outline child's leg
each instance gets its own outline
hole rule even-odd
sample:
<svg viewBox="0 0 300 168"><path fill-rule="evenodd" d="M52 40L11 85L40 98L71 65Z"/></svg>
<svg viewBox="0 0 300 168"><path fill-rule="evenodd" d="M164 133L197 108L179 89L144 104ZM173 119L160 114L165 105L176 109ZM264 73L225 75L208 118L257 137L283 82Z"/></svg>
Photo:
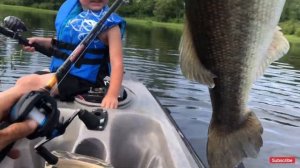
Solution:
<svg viewBox="0 0 300 168"><path fill-rule="evenodd" d="M57 94L59 94L59 99L62 101L73 101L75 96L78 94L80 94L88 92L93 85L93 84L89 82L79 78L69 74L59 83Z"/></svg>
<svg viewBox="0 0 300 168"><path fill-rule="evenodd" d="M17 101L22 95L28 92L33 90L37 90L45 86L49 80L53 75L54 74L49 74L41 75L31 74L33 75L28 75L20 78L13 87L3 92L0 92L0 120L3 119L3 118L9 110Z"/></svg>

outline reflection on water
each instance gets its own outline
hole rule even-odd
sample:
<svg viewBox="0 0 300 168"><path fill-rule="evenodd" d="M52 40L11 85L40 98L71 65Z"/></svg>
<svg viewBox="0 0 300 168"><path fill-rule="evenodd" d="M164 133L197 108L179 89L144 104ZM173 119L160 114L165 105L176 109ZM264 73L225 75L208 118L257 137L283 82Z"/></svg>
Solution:
<svg viewBox="0 0 300 168"><path fill-rule="evenodd" d="M126 73L144 83L154 94L165 107L169 108L174 118L186 136L192 144L202 160L205 160L205 154L207 134L207 128L210 120L211 110L209 95L207 87L185 79L182 75L178 63L178 53L177 48L181 33L160 28L147 28L128 25L128 29L124 41L124 58ZM300 44L292 44L289 54L270 66L263 77L256 81L250 96L249 106L254 110L264 126L264 135L263 133L264 144L257 159L247 159L245 162L246 167L270 167L268 160L270 156L295 156L300 160L300 136L300 109L299 105L300 101ZM32 54L26 53L20 53L20 48L15 41L0 35L0 91L9 88L15 82L18 77L47 67L50 59L37 53ZM25 20L26 24L34 27L27 35L50 36L54 36L53 25L52 21L53 16L41 16L17 13L15 14ZM1 11L0 18L5 15ZM289 168L295 165L288 165ZM299 161L297 165L299 168Z"/></svg>

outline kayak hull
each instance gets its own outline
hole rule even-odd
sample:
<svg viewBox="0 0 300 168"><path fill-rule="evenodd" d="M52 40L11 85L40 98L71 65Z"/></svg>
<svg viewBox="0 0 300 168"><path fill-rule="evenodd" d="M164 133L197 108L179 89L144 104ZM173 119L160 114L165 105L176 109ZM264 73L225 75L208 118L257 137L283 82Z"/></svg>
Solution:
<svg viewBox="0 0 300 168"><path fill-rule="evenodd" d="M66 151L94 157L102 160L111 164L117 168L157 168L161 167L172 168L187 168L204 167L191 148L171 117L161 106L158 102L142 83L129 80L125 80L123 83L127 96L126 100L121 102L118 109L108 109L108 122L104 131L96 131L88 130L82 121L76 117L68 127L64 134L52 140L45 145L49 151ZM21 158L14 160L7 158L0 164L0 167L20 168L28 165L28 167L43 167L45 163L41 157L34 152L34 145L42 139L37 139L30 141L25 139L19 141L15 147L21 149ZM59 102L59 109L61 113L61 117L67 118L80 109L92 110L99 107L93 107L88 105L84 105L76 101L71 103Z"/></svg>

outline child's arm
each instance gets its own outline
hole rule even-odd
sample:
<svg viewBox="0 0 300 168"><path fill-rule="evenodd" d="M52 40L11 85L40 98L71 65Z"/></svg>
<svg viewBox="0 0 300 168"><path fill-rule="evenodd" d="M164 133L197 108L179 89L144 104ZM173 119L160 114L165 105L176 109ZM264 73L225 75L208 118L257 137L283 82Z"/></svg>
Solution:
<svg viewBox="0 0 300 168"><path fill-rule="evenodd" d="M110 60L111 68L111 72L110 83L108 91L101 104L102 107L107 108L117 108L118 106L118 100L119 92L121 87L123 76L124 67L123 66L123 60L122 47L121 34L119 26L116 26L108 30L104 41L106 41L109 47Z"/></svg>

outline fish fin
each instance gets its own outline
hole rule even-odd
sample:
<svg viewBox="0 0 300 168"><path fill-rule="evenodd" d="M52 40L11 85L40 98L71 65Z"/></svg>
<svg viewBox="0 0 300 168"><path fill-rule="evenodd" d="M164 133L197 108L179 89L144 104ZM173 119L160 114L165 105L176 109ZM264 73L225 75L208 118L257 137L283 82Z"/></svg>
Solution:
<svg viewBox="0 0 300 168"><path fill-rule="evenodd" d="M263 131L263 129L260 122L256 116L253 112L248 112L246 120L242 124L237 130L225 130L220 126L216 124L211 124L209 128L207 150L207 154L208 162L211 168L232 168L236 166L242 162L243 158L247 157L251 157L255 158L258 154L261 147L263 143L261 135Z"/></svg>
<svg viewBox="0 0 300 168"><path fill-rule="evenodd" d="M273 36L273 39L270 46L267 51L267 54L260 60L262 60L261 63L257 69L255 77L255 80L261 76L262 76L264 72L270 64L277 60L286 54L287 54L288 51L290 47L288 40L286 39L281 31L281 27L277 26Z"/></svg>
<svg viewBox="0 0 300 168"><path fill-rule="evenodd" d="M208 85L211 89L215 86L213 78L217 77L216 76L206 69L197 56L192 40L187 21L184 26L183 35L182 35L179 47L180 58L180 62L181 70L184 76L189 79L204 84Z"/></svg>

